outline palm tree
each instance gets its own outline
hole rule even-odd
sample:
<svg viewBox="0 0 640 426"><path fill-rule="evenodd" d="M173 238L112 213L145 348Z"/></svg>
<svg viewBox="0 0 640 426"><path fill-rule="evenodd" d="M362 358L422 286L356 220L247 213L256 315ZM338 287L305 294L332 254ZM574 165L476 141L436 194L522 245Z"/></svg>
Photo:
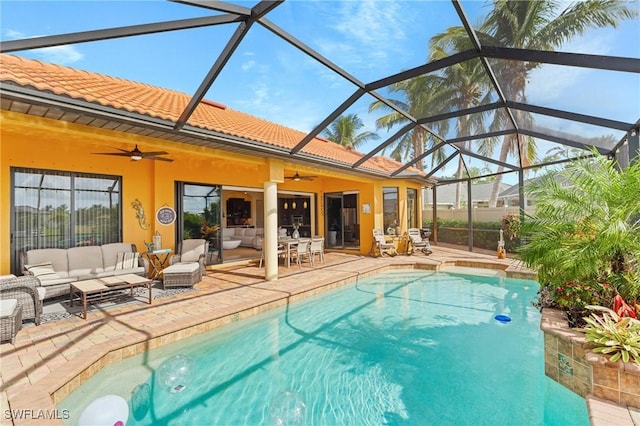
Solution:
<svg viewBox="0 0 640 426"><path fill-rule="evenodd" d="M421 117L443 111L447 106L448 101L454 95L442 83L442 77L437 75L424 75L393 84L388 88L392 92L399 93L402 98L389 100L393 104L413 117ZM415 158L423 154L425 147L430 148L436 144L437 140L422 127L416 126L413 130L404 134L394 145L390 156L399 161L403 161ZM390 131L394 127L409 123L407 117L394 110L376 120L377 128L385 128ZM444 160L446 156L444 150L438 149L432 157L432 166ZM379 101L374 101L369 108L370 112L390 109L387 105ZM435 125L434 129L439 133L446 132L447 128L439 128ZM422 160L415 164L420 169L425 168ZM443 126L448 126L448 122L438 123Z"/></svg>
<svg viewBox="0 0 640 426"><path fill-rule="evenodd" d="M561 10L562 4L554 0L520 1L496 0L493 7L477 34L482 44L518 48L541 50L554 50L573 38L590 29L609 27L616 27L621 20L634 18L638 13L628 7L624 1L612 0L595 0L573 3ZM504 82L502 88L507 99L522 102L526 101L526 84L530 71L538 67L537 63L512 61L496 71L499 81ZM520 135L509 135L504 137L499 159L505 162L509 153L517 153L523 166L526 166L525 162L535 157L531 138L526 138ZM498 175L490 201L490 206L495 206L502 175ZM498 128L498 123L505 120L504 114L497 113L493 128ZM523 118L516 115L516 120ZM503 171L501 166L498 171Z"/></svg>
<svg viewBox="0 0 640 426"><path fill-rule="evenodd" d="M328 128L323 131L323 135L328 139L338 144L348 147L355 148L371 140L375 140L379 139L379 135L370 131L366 131L359 133L357 133L364 125L361 119L355 114L348 114L346 115L342 115L335 119Z"/></svg>
<svg viewBox="0 0 640 426"><path fill-rule="evenodd" d="M481 63L477 60L470 60L453 65L443 70L442 74L443 78L442 82L454 95L449 103L450 109L461 110L485 103L490 101L490 83L486 77ZM458 27L449 29L442 33L433 37L430 41L430 61L446 58L457 51L465 50L470 47L469 38L465 31ZM457 118L456 123L457 137L467 136L476 133L484 133L485 112L468 116L461 116ZM477 151L482 154L490 154L495 144L495 140L487 139L479 142ZM463 157L461 154L458 158L458 165L456 173L456 179L461 179L465 173L465 166ZM458 182L456 186L455 209L460 208L462 182ZM460 148L471 150L471 140L459 144Z"/></svg>

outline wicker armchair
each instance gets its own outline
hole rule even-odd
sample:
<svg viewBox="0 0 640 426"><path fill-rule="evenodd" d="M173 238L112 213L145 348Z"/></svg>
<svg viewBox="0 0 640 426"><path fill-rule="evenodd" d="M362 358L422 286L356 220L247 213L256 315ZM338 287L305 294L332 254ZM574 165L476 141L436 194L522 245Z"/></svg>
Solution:
<svg viewBox="0 0 640 426"><path fill-rule="evenodd" d="M179 242L176 252L170 259L169 264L172 265L182 263L191 263L195 262L199 264L200 268L200 278L206 275L206 258L209 246L209 242L203 239L186 239Z"/></svg>
<svg viewBox="0 0 640 426"><path fill-rule="evenodd" d="M38 279L30 276L21 276L19 277L9 277L0 279L0 299L16 299L18 304L22 309L22 319L33 319L36 325L40 325L40 319L42 312L42 302L40 298L36 287L39 285Z"/></svg>

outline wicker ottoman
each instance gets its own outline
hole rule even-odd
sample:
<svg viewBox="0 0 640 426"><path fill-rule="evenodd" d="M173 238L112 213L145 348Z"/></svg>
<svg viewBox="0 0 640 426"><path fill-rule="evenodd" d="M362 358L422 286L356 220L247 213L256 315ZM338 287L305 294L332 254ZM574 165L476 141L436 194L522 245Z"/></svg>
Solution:
<svg viewBox="0 0 640 426"><path fill-rule="evenodd" d="M17 299L2 299L0 302L0 342L9 341L13 344L15 343L15 336L22 326L22 308L17 303Z"/></svg>
<svg viewBox="0 0 640 426"><path fill-rule="evenodd" d="M170 287L191 287L201 280L200 263L194 262L192 263L182 263L171 265L163 270L163 288Z"/></svg>

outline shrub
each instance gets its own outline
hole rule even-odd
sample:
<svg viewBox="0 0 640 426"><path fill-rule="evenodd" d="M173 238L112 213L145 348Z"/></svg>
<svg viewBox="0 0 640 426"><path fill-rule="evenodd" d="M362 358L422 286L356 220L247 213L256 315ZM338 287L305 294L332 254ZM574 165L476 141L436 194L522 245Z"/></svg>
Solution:
<svg viewBox="0 0 640 426"><path fill-rule="evenodd" d="M593 289L593 297L597 305L609 306L614 293L619 293L628 300L638 299L640 287L640 199L640 162L636 162L621 171L615 161L593 152L593 157L572 163L563 171L547 174L529 185L527 191L536 201L536 213L532 216L527 216L521 228L523 238L527 242L516 252L526 266L537 271L540 285L547 288L557 304L566 310L580 306L589 298L580 290L568 295L553 290L567 283L610 283L612 291L600 292L602 285L589 284Z"/></svg>

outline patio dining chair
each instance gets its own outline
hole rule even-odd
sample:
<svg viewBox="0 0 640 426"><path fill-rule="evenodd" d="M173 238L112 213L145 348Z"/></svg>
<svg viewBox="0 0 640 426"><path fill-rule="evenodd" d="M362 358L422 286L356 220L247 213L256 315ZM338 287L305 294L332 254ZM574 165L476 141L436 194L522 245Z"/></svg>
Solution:
<svg viewBox="0 0 640 426"><path fill-rule="evenodd" d="M324 254L324 237L315 237L311 239L310 248L311 263L313 264L315 261L315 257L317 254L319 262L320 260L323 263L325 263Z"/></svg>
<svg viewBox="0 0 640 426"><path fill-rule="evenodd" d="M387 242L384 235L383 231L380 229L373 229L372 231L374 240L372 248L371 253L374 257L386 255L391 256L396 256L397 252L395 246L392 242Z"/></svg>
<svg viewBox="0 0 640 426"><path fill-rule="evenodd" d="M284 245L280 244L278 244L277 249L277 255L278 259L284 259L286 255ZM261 248L261 257L259 263L259 268L263 268L262 267L264 261L265 245L265 239L262 239Z"/></svg>
<svg viewBox="0 0 640 426"><path fill-rule="evenodd" d="M310 250L311 240L309 239L300 239L297 245L293 249L291 253L291 257L295 259L297 264L301 267L305 259L305 257L311 266L313 263Z"/></svg>

